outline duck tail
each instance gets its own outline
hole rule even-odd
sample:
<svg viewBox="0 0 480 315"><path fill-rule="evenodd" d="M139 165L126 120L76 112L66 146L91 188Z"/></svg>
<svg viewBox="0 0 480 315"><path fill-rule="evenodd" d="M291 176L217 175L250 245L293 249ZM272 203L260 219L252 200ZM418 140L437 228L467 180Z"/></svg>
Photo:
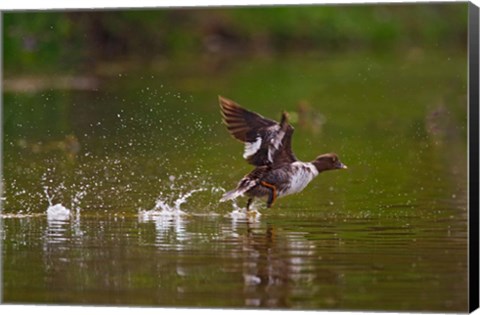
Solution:
<svg viewBox="0 0 480 315"><path fill-rule="evenodd" d="M246 192L256 185L256 181L246 176L239 183L237 187L233 190L229 191L224 194L220 200L220 202L225 202L223 201L231 200L243 195Z"/></svg>
<svg viewBox="0 0 480 315"><path fill-rule="evenodd" d="M288 125L289 121L288 120L289 117L288 112L284 111L282 114L281 120L280 124L282 128L282 130L284 126Z"/></svg>
<svg viewBox="0 0 480 315"><path fill-rule="evenodd" d="M220 202L224 202L230 200L235 199L243 194L243 191L239 191L238 189L234 189L234 190L229 191L224 194L220 200Z"/></svg>

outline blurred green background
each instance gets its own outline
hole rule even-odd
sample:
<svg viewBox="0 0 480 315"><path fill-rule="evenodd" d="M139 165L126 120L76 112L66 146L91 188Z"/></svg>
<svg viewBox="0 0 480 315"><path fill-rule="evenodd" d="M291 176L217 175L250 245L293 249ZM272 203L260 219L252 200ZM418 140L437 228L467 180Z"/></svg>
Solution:
<svg viewBox="0 0 480 315"><path fill-rule="evenodd" d="M12 74L63 70L67 72L89 69L100 61L141 57L145 63L157 58L167 59L195 55L223 55L238 56L253 55L270 56L287 52L313 50L330 54L342 51L361 50L383 52L399 51L407 53L412 46L418 49L447 49L466 48L467 34L467 4L401 4L330 6L326 5L313 7L304 6L246 7L232 9L222 8L146 9L142 10L42 12L9 12L4 14L4 67L7 75Z"/></svg>

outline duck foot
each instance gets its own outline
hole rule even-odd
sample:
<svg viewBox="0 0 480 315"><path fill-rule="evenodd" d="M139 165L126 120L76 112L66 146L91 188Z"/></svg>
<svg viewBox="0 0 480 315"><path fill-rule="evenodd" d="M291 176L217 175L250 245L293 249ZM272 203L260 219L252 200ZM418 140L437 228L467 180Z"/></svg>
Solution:
<svg viewBox="0 0 480 315"><path fill-rule="evenodd" d="M265 187L269 188L271 190L271 194L270 194L266 204L267 208L271 208L274 203L275 203L277 196L277 190L275 185L268 183L264 181L261 181L260 184Z"/></svg>
<svg viewBox="0 0 480 315"><path fill-rule="evenodd" d="M250 206L253 200L253 198L249 198L247 202L246 209L247 213L249 212Z"/></svg>
<svg viewBox="0 0 480 315"><path fill-rule="evenodd" d="M250 206L251 206L253 199L254 198L249 198L247 202L246 209L246 217L250 219L251 218L255 218L257 216L257 212L254 210L250 210Z"/></svg>
<svg viewBox="0 0 480 315"><path fill-rule="evenodd" d="M256 218L258 214L257 212L253 210L249 211L247 209L246 215L247 219L252 219Z"/></svg>

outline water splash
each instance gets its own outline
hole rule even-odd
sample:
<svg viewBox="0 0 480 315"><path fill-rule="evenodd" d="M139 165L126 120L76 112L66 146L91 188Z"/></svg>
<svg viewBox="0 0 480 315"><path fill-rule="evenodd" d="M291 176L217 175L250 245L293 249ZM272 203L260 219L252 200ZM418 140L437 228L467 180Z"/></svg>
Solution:
<svg viewBox="0 0 480 315"><path fill-rule="evenodd" d="M166 218L177 219L183 216L188 216L187 212L183 211L181 207L193 194L198 192L205 191L207 188L201 188L197 189L194 189L182 194L178 197L174 196L165 196L162 192L157 199L154 208L150 210L139 210L139 220L142 221L156 220L158 218ZM169 202L169 200L173 200L173 202ZM172 194L176 191L174 190Z"/></svg>
<svg viewBox="0 0 480 315"><path fill-rule="evenodd" d="M54 194L50 194L48 190L48 187L46 186L44 186L44 192L46 197L49 204L49 207L52 207L53 205L53 199L55 195Z"/></svg>
<svg viewBox="0 0 480 315"><path fill-rule="evenodd" d="M71 211L59 203L60 204L50 205L47 210L47 217L48 221L65 221L70 219Z"/></svg>
<svg viewBox="0 0 480 315"><path fill-rule="evenodd" d="M168 193L161 192L155 203L155 206L150 210L139 210L138 217L140 223L154 222L156 231L157 231L155 244L165 244L165 239L176 240L172 245L174 248L181 249L189 239L189 234L186 230L186 218L191 215L181 208L193 194L207 190L204 187L190 190L184 193L178 193L179 189L183 190L186 188L182 186L178 187L175 184L175 177L170 176L170 192Z"/></svg>
<svg viewBox="0 0 480 315"><path fill-rule="evenodd" d="M257 208L259 206L254 202L250 205L250 209L247 213L246 207L240 207L235 199L230 200L233 208L229 213L224 216L230 218L234 220L248 220L249 222L258 221L261 215ZM219 193L223 195L226 191L223 187L215 187L211 189L211 193Z"/></svg>
<svg viewBox="0 0 480 315"><path fill-rule="evenodd" d="M57 195L61 196L63 191L64 192L68 190L63 182L57 185L53 185L53 181L49 180L50 185L46 185L48 173L45 173L42 177L43 186L44 194L47 200L49 205L46 212L47 214L47 220L52 221L66 221L72 218L73 215L72 210L76 211L75 212L75 223L78 225L80 218L80 202L85 196L87 192L85 189L79 190L81 191L76 191L70 202L70 210L61 203L54 204L54 199L59 197ZM74 191L77 189L76 184L72 185L70 190Z"/></svg>
<svg viewBox="0 0 480 315"><path fill-rule="evenodd" d="M194 193L206 190L206 188L198 188L200 189L195 189L188 192L184 194L174 202L175 208L176 209L180 211L180 206L185 203L190 196Z"/></svg>
<svg viewBox="0 0 480 315"><path fill-rule="evenodd" d="M47 220L50 221L65 221L70 219L70 213L71 211L65 207L60 203L53 205L53 200L57 191L57 189L59 189L65 186L61 185L56 189L55 189L53 193L49 193L49 188L48 186L44 186L44 192L47 200L49 204L49 206L46 211L47 215Z"/></svg>
<svg viewBox="0 0 480 315"><path fill-rule="evenodd" d="M71 206L72 210L75 210L76 218L77 222L80 218L80 213L81 209L80 207L80 203L87 193L87 191L83 190L81 191L77 191L72 199Z"/></svg>
<svg viewBox="0 0 480 315"><path fill-rule="evenodd" d="M256 207L255 203L252 203L248 212L246 208L245 208L238 206L238 205L235 199L231 200L233 208L233 210L225 216L230 218L235 221L238 220L258 221L261 215L261 214Z"/></svg>

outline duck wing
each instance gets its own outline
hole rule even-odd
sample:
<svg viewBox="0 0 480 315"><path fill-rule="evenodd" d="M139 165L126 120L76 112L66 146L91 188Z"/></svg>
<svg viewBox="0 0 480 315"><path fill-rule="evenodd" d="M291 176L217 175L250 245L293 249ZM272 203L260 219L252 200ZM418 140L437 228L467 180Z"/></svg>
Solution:
<svg viewBox="0 0 480 315"><path fill-rule="evenodd" d="M226 125L228 130L233 137L245 143L245 149L243 157L251 164L257 166L262 166L266 165L273 166L279 165L285 163L291 163L297 160L291 149L291 139L294 129L288 122L287 114L283 113L282 118L280 123L245 109L233 101L220 96L219 99L223 121Z"/></svg>
<svg viewBox="0 0 480 315"><path fill-rule="evenodd" d="M279 149L276 153L273 160L273 167L275 167L284 164L292 163L298 160L294 154L291 147L291 140L294 130L294 129L291 125L287 124L286 131L281 143L281 147Z"/></svg>

